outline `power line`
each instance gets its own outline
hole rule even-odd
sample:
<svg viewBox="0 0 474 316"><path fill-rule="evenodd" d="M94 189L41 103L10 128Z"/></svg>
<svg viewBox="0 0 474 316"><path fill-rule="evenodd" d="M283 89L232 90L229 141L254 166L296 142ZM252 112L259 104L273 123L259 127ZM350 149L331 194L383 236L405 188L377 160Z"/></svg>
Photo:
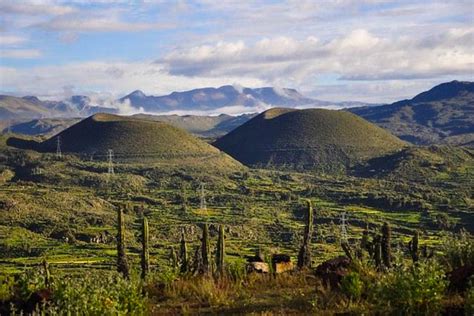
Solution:
<svg viewBox="0 0 474 316"><path fill-rule="evenodd" d="M57 142L56 155L57 158L60 159L62 158L61 145L61 137L59 136L56 137Z"/></svg>
<svg viewBox="0 0 474 316"><path fill-rule="evenodd" d="M205 186L203 182L201 182L200 188L201 192L200 201L200 209L203 210L207 210L207 206L205 196L205 190L204 186Z"/></svg>
<svg viewBox="0 0 474 316"><path fill-rule="evenodd" d="M347 242L348 240L347 227L346 220L346 214L344 211L341 215L341 225L340 223L341 231L341 242Z"/></svg>
<svg viewBox="0 0 474 316"><path fill-rule="evenodd" d="M114 174L113 157L113 151L114 150L110 149L108 151L108 174Z"/></svg>

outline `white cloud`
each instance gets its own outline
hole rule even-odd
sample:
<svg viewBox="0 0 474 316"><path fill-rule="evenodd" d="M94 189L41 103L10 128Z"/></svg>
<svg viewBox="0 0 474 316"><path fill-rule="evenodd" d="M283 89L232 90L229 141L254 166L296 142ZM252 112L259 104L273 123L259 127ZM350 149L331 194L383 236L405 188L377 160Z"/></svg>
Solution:
<svg viewBox="0 0 474 316"><path fill-rule="evenodd" d="M430 36L418 38L407 38L403 36L379 37L363 29L355 30L343 36L324 42L311 37L301 40L285 37L268 38L259 41L253 45L248 45L241 41L235 42L220 42L215 45L206 45L173 51L156 62L163 65L173 74L189 76L209 75L216 76L227 76L231 74L252 75L263 80L275 83L285 82L284 78L288 78L298 84L303 84L314 74L329 73L336 74L347 80L373 80L431 78L442 75L470 75L474 66L474 48L473 44L474 30L470 28L464 29L451 29L441 36Z"/></svg>
<svg viewBox="0 0 474 316"><path fill-rule="evenodd" d="M9 1L7 0L0 4L0 11L5 14L33 15L62 15L70 13L76 11L73 7L64 5L58 5L54 4L49 1Z"/></svg>
<svg viewBox="0 0 474 316"><path fill-rule="evenodd" d="M41 57L42 55L41 51L36 49L1 49L0 52L0 58L4 58L25 59L31 59Z"/></svg>
<svg viewBox="0 0 474 316"><path fill-rule="evenodd" d="M0 45L3 46L12 46L16 45L21 44L27 41L28 40L24 37L20 36L8 35L0 34Z"/></svg>

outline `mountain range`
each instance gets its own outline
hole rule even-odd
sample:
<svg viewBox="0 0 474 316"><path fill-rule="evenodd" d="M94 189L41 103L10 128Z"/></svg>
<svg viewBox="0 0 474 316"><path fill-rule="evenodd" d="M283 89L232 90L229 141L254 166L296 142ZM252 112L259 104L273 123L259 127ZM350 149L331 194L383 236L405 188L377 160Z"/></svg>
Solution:
<svg viewBox="0 0 474 316"><path fill-rule="evenodd" d="M220 114L225 113L234 108L233 112L242 113L257 112L272 107L338 107L365 106L369 104L358 102L345 102L337 103L312 99L304 96L294 89L266 87L253 89L228 85L217 88L204 88L181 92L174 92L168 95L160 96L148 96L139 89L117 100L109 101L109 106L105 107L101 105L99 101L94 101L87 96L75 95L61 101L43 101L34 96L17 97L4 95L0 96L0 120L14 120L18 121L28 119L43 118L86 117L100 112L112 114L119 114L121 106L126 106L127 110L126 114L143 112L153 114L176 112L184 113L195 112Z"/></svg>
<svg viewBox="0 0 474 316"><path fill-rule="evenodd" d="M207 111L221 113L233 107L244 109L252 109L256 112L261 108L267 108L273 106L292 108L330 107L335 106L344 108L389 131L403 140L419 145L446 144L474 146L474 82L453 81L440 84L427 91L421 93L412 98L385 105L370 105L354 102L333 103L324 101L319 101L302 96L298 91L291 89L263 88L251 89L232 86L198 89L182 92L174 92L166 96L148 96L140 91L136 91L116 101L119 104L127 103L132 109L145 108L152 112L174 112L170 109L180 109L185 112L191 110L203 113ZM117 114L119 109L94 105L88 96L73 96L64 101L42 101L33 96L22 97L0 96L0 129L6 131L9 125L12 132L32 135L43 134L52 135L77 122L79 118L89 116L99 112ZM233 116L225 114L217 115L170 115L134 114L138 117L166 122L200 136L215 138L222 136L256 116L258 113Z"/></svg>
<svg viewBox="0 0 474 316"><path fill-rule="evenodd" d="M435 144L474 145L474 82L467 82L453 81L438 85L427 91L421 93L410 99L399 101L392 104L370 107L362 107L347 109L352 112L390 131L402 139L415 144L424 145Z"/></svg>

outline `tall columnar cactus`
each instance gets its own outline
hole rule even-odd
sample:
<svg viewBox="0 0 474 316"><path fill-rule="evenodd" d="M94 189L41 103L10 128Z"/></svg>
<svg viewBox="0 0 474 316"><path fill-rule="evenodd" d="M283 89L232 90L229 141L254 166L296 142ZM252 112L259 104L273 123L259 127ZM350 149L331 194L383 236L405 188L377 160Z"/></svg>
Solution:
<svg viewBox="0 0 474 316"><path fill-rule="evenodd" d="M180 272L182 273L186 273L188 270L187 243L186 243L184 230L183 230L181 235L180 248L180 256L179 254L181 266L180 267Z"/></svg>
<svg viewBox="0 0 474 316"><path fill-rule="evenodd" d="M149 230L148 221L146 217L143 217L142 226L142 243L141 264L141 269L142 267L141 275L142 279L145 279L149 271Z"/></svg>
<svg viewBox="0 0 474 316"><path fill-rule="evenodd" d="M49 288L51 285L51 277L49 267L49 265L46 259L43 259L42 266L43 264L43 270L44 276L45 286Z"/></svg>
<svg viewBox="0 0 474 316"><path fill-rule="evenodd" d="M210 263L209 256L210 250L209 235L209 231L208 224L204 224L203 229L203 231L201 243L201 253L202 261L201 274L205 274L209 273Z"/></svg>
<svg viewBox="0 0 474 316"><path fill-rule="evenodd" d="M176 252L174 247L172 245L170 248L169 259L171 264L174 270L178 268L178 260Z"/></svg>
<svg viewBox="0 0 474 316"><path fill-rule="evenodd" d="M129 268L126 256L124 243L125 241L125 224L124 220L123 211L120 209L118 213L117 246L117 268L118 272L122 274L125 278L129 278Z"/></svg>
<svg viewBox="0 0 474 316"><path fill-rule="evenodd" d="M391 243L390 245L391 239L391 229L388 223L386 221L382 227L382 238L381 243L382 249L382 257L385 267L390 268L391 268L391 257L392 259L391 252Z"/></svg>
<svg viewBox="0 0 474 316"><path fill-rule="evenodd" d="M367 250L368 252L369 244L369 233L367 229L366 228L363 232L362 238L361 239L360 246L361 250Z"/></svg>
<svg viewBox="0 0 474 316"><path fill-rule="evenodd" d="M224 269L225 251L225 242L224 227L225 226L221 225L219 226L218 245L216 259L217 272L221 277L224 273Z"/></svg>
<svg viewBox="0 0 474 316"><path fill-rule="evenodd" d="M375 263L375 264L378 269L380 268L382 263L381 246L381 236L379 235L375 235L373 241L373 256Z"/></svg>
<svg viewBox="0 0 474 316"><path fill-rule="evenodd" d="M310 200L307 200L307 212L306 223L303 242L298 255L298 260L297 265L299 269L305 268L309 268L311 265L311 251L310 247L311 243L311 239L313 232L313 210L312 205Z"/></svg>
<svg viewBox="0 0 474 316"><path fill-rule="evenodd" d="M419 234L418 230L416 231L415 231L412 239L409 243L409 248L412 259L414 263L418 262L419 258Z"/></svg>

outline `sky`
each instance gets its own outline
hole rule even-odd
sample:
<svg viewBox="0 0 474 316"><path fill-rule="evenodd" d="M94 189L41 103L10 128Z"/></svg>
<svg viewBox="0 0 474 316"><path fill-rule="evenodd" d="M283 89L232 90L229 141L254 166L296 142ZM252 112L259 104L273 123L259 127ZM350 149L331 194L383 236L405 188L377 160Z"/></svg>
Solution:
<svg viewBox="0 0 474 316"><path fill-rule="evenodd" d="M474 1L384 0L318 0L258 1L254 0L140 1L42 1L0 0L0 94L36 95L43 99L62 99L74 94L96 95L118 98L138 89L150 95L161 95L203 87L217 87L228 84L250 87L272 86L294 88L307 96L322 100L385 103L411 97L440 83L453 80L474 81Z"/></svg>

